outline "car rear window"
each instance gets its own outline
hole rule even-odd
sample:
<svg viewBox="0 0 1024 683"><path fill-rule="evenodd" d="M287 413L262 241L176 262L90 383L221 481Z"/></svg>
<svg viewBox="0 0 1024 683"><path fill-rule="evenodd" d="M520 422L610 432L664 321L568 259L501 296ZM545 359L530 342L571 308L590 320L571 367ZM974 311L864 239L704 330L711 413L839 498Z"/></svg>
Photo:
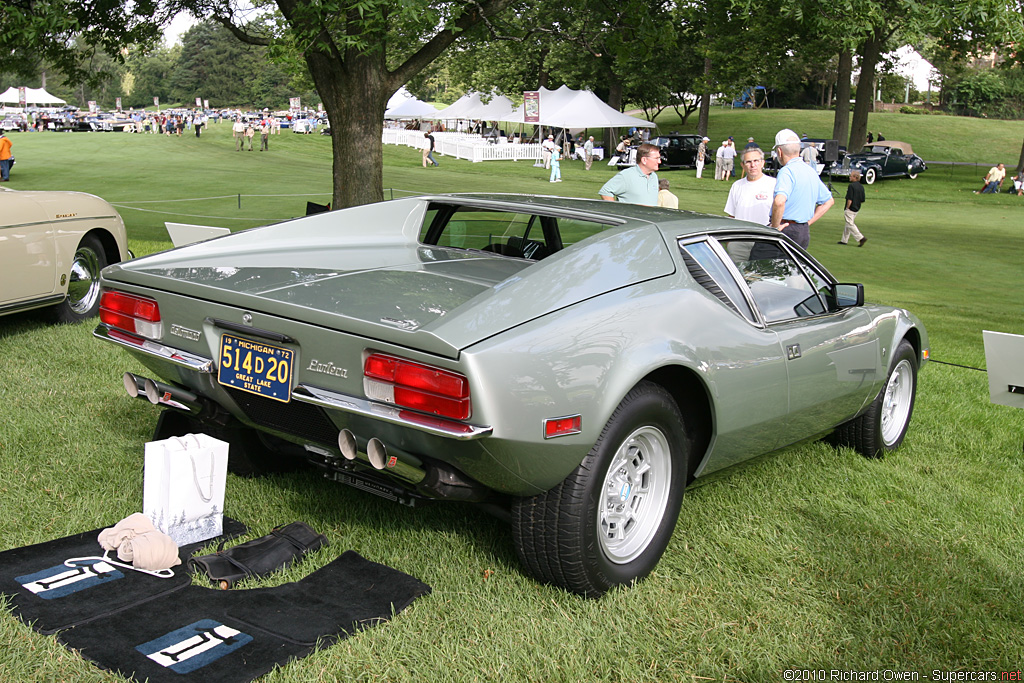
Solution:
<svg viewBox="0 0 1024 683"><path fill-rule="evenodd" d="M540 260L560 250L607 228L605 224L579 219L475 207L456 207L438 204L428 209L419 237L420 243L445 247L486 251L514 257Z"/></svg>

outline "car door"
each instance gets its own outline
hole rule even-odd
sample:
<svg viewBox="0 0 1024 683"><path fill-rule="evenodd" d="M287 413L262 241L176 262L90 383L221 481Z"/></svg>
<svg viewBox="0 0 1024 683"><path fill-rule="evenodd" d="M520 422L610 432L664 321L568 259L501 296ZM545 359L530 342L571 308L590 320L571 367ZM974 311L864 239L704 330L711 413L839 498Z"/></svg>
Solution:
<svg viewBox="0 0 1024 683"><path fill-rule="evenodd" d="M684 263L694 280L735 314L705 320L703 327L695 331L691 321L681 319L680 323L689 326L679 337L692 340L704 336L715 341L704 350L705 377L715 406L715 441L711 455L695 474L701 476L751 457L777 448L787 436L784 425L788 411L788 376L787 363L778 334L759 319L736 268L732 267L733 259L742 260L743 255L726 251L718 241L707 236L682 238L679 243Z"/></svg>
<svg viewBox="0 0 1024 683"><path fill-rule="evenodd" d="M907 161L900 148L890 147L887 155L883 163L882 175L887 176L896 176L905 174L907 169Z"/></svg>
<svg viewBox="0 0 1024 683"><path fill-rule="evenodd" d="M744 257L734 261L767 328L777 335L785 355L788 381L787 417L780 429L780 446L820 434L854 416L875 393L881 372L881 350L868 314L860 307L838 308L830 298L830 278L822 269L789 243L771 238L759 238L752 240L724 240L727 251Z"/></svg>
<svg viewBox="0 0 1024 683"><path fill-rule="evenodd" d="M0 303L4 304L42 297L53 293L55 286L55 249L53 228L44 210L34 201L19 192L0 191L0 265Z"/></svg>

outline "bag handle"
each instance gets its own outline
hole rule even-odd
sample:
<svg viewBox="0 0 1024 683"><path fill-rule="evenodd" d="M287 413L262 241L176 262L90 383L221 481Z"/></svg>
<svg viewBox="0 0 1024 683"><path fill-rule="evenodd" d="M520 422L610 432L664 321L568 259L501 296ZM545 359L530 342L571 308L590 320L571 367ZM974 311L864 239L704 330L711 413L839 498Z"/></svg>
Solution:
<svg viewBox="0 0 1024 683"><path fill-rule="evenodd" d="M212 456L210 458L209 489L209 493L204 493L199 480L198 469L194 453L189 453L189 457L192 465L193 481L196 489L200 497L204 503L208 503L212 501L214 490L214 460Z"/></svg>
<svg viewBox="0 0 1024 683"><path fill-rule="evenodd" d="M186 435L170 437L174 439L180 446L184 450L189 450L189 442L183 440L187 437L190 437L194 440L196 448L202 448L202 444L197 435L191 433Z"/></svg>
<svg viewBox="0 0 1024 683"><path fill-rule="evenodd" d="M199 480L198 467L195 458L195 450L199 450L203 447L198 435L191 433L186 435L171 437L181 446L182 450L188 452L192 467L194 485L201 499L204 503L208 503L212 501L214 490L214 476L215 470L214 463L214 459L210 457L209 489L209 493L204 493ZM195 442L196 449L190 452L188 438L189 436Z"/></svg>

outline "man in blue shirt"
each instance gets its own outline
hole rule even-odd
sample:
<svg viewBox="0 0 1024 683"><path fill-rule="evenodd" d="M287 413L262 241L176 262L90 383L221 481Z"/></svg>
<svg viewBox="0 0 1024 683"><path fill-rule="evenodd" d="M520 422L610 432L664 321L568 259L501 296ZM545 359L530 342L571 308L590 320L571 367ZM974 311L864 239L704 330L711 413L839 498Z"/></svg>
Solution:
<svg viewBox="0 0 1024 683"><path fill-rule="evenodd" d="M661 161L660 147L645 142L639 146L636 153L637 164L622 171L607 181L598 192L601 198L607 201L620 201L651 206L658 206L659 181L656 172Z"/></svg>
<svg viewBox="0 0 1024 683"><path fill-rule="evenodd" d="M777 174L770 225L784 233L806 249L809 245L809 227L828 211L834 203L831 193L821 181L816 171L801 159L800 139L793 130L783 129L776 135L775 148L783 168Z"/></svg>

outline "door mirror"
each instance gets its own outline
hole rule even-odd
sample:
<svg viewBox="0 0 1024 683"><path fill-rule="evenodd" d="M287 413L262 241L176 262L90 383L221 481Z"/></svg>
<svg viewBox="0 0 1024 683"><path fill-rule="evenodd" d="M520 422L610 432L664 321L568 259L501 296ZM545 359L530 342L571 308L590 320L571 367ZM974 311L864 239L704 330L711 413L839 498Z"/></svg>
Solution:
<svg viewBox="0 0 1024 683"><path fill-rule="evenodd" d="M852 307L861 307L864 303L864 289L863 284L859 283L854 284L850 283L839 283L832 286L832 298L837 310Z"/></svg>

